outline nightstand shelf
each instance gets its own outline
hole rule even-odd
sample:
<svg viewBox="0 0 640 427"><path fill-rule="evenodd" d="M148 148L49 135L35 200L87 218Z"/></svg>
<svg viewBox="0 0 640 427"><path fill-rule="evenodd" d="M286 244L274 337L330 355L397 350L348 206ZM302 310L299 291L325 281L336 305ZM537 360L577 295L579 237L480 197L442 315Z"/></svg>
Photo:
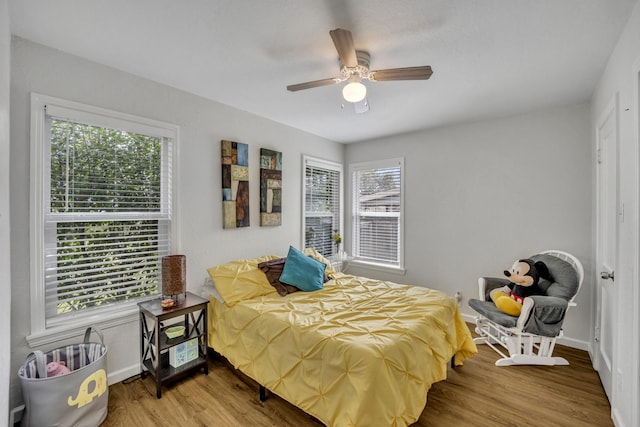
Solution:
<svg viewBox="0 0 640 427"><path fill-rule="evenodd" d="M168 352L166 352L161 354L161 367L158 376L162 379L162 383L168 381L174 378L183 376L196 368L199 368L208 360L204 357L200 356L194 360L186 363L177 368L172 367L169 363ZM151 373L156 371L150 358L143 362L149 374L154 375ZM156 397L160 398L161 394Z"/></svg>
<svg viewBox="0 0 640 427"><path fill-rule="evenodd" d="M207 341L207 305L210 301L188 292L179 296L177 305L170 308L162 308L160 304L161 300L157 299L144 302L138 304L140 311L140 324L141 374L143 378L148 372L156 381L156 392L157 398L161 398L161 388L163 383L179 378L203 367L204 374L208 376ZM197 348L197 356L192 360L172 366L170 362L170 353L176 351L181 344L192 342L193 339ZM165 333L166 328L180 325L186 327L183 335L169 339Z"/></svg>
<svg viewBox="0 0 640 427"><path fill-rule="evenodd" d="M161 321L160 347L162 351L163 350L190 340L191 339L196 338L201 334L192 328L189 334L186 333L187 326L184 321L180 321L164 326ZM185 326L185 334L178 337L170 338L165 334L165 330L170 327L174 327L177 326Z"/></svg>

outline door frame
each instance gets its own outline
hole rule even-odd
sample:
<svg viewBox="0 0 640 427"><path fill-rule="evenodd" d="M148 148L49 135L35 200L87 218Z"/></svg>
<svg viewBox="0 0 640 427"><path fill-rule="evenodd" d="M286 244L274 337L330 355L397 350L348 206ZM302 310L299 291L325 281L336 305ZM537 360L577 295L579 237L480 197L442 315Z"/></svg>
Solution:
<svg viewBox="0 0 640 427"><path fill-rule="evenodd" d="M619 160L620 150L620 121L619 94L617 91L599 115L595 125L596 172L595 181L595 221L594 280L592 294L594 298L595 313L591 357L594 368L598 371L602 368L599 360L602 332L600 320L602 308L600 276L601 260L600 254L603 243L601 239L601 229L603 219L601 213L601 180L602 168L600 167L601 131L603 124L612 117L615 134L615 181L615 227L613 231L615 239L614 251L615 263L613 270L619 274L620 253L619 248L620 243L619 239L620 183L620 164ZM618 315L611 320L614 322L613 329L611 356L610 388L609 392L610 404L613 411L616 407L618 400L615 377L619 356L618 352L619 334L619 328L620 320ZM617 305L619 297L618 286L614 285L612 299Z"/></svg>
<svg viewBox="0 0 640 427"><path fill-rule="evenodd" d="M637 286L632 286L633 300L636 307L640 307L640 290L637 285L640 281L640 163L640 56L632 65L633 115L633 139L632 146L635 151L633 171L634 182L636 186L633 203L634 207L634 214L633 240L634 244L632 258L634 264L632 268L632 281ZM640 402L640 310L633 310L631 330L632 350L631 360L635 361L631 368L632 381L631 388L631 425L640 425L640 409L634 402Z"/></svg>

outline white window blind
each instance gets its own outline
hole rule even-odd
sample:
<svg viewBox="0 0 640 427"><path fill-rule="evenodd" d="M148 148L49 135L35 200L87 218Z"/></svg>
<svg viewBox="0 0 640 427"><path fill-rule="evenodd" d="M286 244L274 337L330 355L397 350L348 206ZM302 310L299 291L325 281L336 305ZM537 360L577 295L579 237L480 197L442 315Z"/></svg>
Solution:
<svg viewBox="0 0 640 427"><path fill-rule="evenodd" d="M143 123L130 116L102 114L93 107L64 108L44 104L42 140L43 166L41 203L42 207L42 274L43 299L44 318L47 325L74 314L96 310L116 304L158 294L161 270L160 257L170 254L172 241L172 205L171 194L174 138L170 129L154 126L154 122Z"/></svg>
<svg viewBox="0 0 640 427"><path fill-rule="evenodd" d="M352 174L353 194L353 255L357 260L370 263L395 267L402 267L402 231L403 191L403 159L393 159L386 161L356 164L351 166Z"/></svg>
<svg viewBox="0 0 640 427"><path fill-rule="evenodd" d="M324 256L328 257L336 253L336 247L332 237L335 231L342 235L342 165L305 156L304 161L304 202L303 234L305 247L313 247Z"/></svg>

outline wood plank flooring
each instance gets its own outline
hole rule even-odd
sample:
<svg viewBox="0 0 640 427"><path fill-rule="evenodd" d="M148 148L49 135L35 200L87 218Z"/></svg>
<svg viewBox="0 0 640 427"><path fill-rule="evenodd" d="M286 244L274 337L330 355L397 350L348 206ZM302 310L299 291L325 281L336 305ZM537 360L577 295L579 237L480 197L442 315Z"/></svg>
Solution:
<svg viewBox="0 0 640 427"><path fill-rule="evenodd" d="M509 426L591 426L604 427L613 426L610 416L610 407L596 373L586 352L557 345L554 355L565 357L570 362L570 366L543 367L531 366L497 367L493 364L499 356L486 346L479 346L479 354L466 361L464 366L448 370L448 379L433 385L428 394L427 405L420 418L412 427L469 426L478 427ZM149 426L252 426L317 427L323 425L307 414L275 395L271 395L263 405L259 401L257 384L237 371L222 357L214 355L210 359L208 377L200 372L164 387L161 400L155 398L155 382L150 376L143 380L138 377L110 386L109 414L102 426L144 427Z"/></svg>

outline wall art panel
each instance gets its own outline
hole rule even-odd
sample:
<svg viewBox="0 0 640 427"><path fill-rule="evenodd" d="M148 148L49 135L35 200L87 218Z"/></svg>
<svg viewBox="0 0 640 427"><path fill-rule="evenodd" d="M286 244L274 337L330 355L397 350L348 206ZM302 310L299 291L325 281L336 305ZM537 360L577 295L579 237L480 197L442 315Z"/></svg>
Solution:
<svg viewBox="0 0 640 427"><path fill-rule="evenodd" d="M249 227L250 223L249 196L248 144L241 143L225 140L221 140L222 181L223 211L223 228Z"/></svg>
<svg viewBox="0 0 640 427"><path fill-rule="evenodd" d="M277 226L281 225L282 206L282 153L277 151L261 148L260 155L260 226Z"/></svg>

